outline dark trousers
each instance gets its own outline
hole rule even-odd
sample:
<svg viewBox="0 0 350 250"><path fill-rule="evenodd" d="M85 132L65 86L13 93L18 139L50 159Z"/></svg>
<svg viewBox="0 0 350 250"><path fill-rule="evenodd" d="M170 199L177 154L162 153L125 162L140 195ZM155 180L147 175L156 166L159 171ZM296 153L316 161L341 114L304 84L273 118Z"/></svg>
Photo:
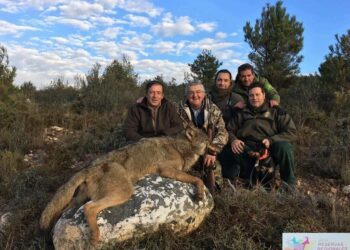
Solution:
<svg viewBox="0 0 350 250"><path fill-rule="evenodd" d="M280 175L282 180L289 184L294 185L296 181L295 174L294 176L295 168L294 159L293 146L289 142L283 141L278 141L280 142L275 142L271 144L270 150L270 154L273 159L275 164L279 166ZM237 172L237 168L240 177L245 178L250 178L252 172L254 167L255 159L248 156L246 149L243 153L237 155L232 153L233 157L233 164L228 172L233 174Z"/></svg>
<svg viewBox="0 0 350 250"><path fill-rule="evenodd" d="M239 165L236 164L232 150L230 144L227 144L223 149L218 155L217 158L220 163L222 172L222 177L231 179L238 176L240 172L240 170Z"/></svg>

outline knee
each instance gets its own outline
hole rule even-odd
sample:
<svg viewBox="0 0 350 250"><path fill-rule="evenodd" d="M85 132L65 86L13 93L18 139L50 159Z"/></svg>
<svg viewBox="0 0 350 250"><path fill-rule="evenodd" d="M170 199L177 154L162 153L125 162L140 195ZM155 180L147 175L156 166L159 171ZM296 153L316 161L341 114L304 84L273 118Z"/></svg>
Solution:
<svg viewBox="0 0 350 250"><path fill-rule="evenodd" d="M271 147L272 151L282 153L291 153L293 152L293 148L292 144L286 141L280 141L278 142L274 142Z"/></svg>

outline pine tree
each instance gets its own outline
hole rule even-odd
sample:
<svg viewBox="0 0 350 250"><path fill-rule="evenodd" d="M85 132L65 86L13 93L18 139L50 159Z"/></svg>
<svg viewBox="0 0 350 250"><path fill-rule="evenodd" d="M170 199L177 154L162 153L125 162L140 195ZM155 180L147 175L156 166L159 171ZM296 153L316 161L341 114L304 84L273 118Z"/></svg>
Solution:
<svg viewBox="0 0 350 250"><path fill-rule="evenodd" d="M249 55L249 59L254 63L258 74L267 78L274 86L281 87L286 87L290 84L291 78L300 72L299 64L304 56L298 55L303 46L303 24L297 21L295 16L290 16L282 6L282 1L278 1L274 7L267 4L266 8L264 7L261 15L261 19L257 19L253 29L248 21L244 28L245 36L245 40L253 50Z"/></svg>
<svg viewBox="0 0 350 250"><path fill-rule="evenodd" d="M15 89L13 82L16 75L16 68L14 67L10 67L9 64L9 60L6 48L0 45L0 97L2 96L3 97L7 95L7 93L12 93Z"/></svg>
<svg viewBox="0 0 350 250"><path fill-rule="evenodd" d="M350 30L348 30L346 35L339 36L338 33L335 37L337 42L334 47L333 45L329 46L330 53L325 57L325 61L320 65L319 70L321 77L321 81L336 91L344 92L350 90Z"/></svg>
<svg viewBox="0 0 350 250"><path fill-rule="evenodd" d="M218 69L222 64L211 52L210 50L203 50L197 57L192 64L188 64L190 67L192 72L191 76L195 79L202 81L202 82L206 89L208 89L213 83L215 75Z"/></svg>

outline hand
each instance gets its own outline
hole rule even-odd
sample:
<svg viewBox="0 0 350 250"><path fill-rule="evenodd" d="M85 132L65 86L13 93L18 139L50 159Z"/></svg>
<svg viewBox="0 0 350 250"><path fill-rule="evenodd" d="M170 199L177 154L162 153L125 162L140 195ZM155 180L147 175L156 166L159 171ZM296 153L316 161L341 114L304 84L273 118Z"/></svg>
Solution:
<svg viewBox="0 0 350 250"><path fill-rule="evenodd" d="M262 140L262 143L265 147L266 148L268 149L270 147L270 143L269 139L266 138Z"/></svg>
<svg viewBox="0 0 350 250"><path fill-rule="evenodd" d="M216 156L208 154L205 154L204 159L204 166L209 167L207 166L212 166L214 165L216 160Z"/></svg>
<svg viewBox="0 0 350 250"><path fill-rule="evenodd" d="M231 144L231 148L233 152L233 153L238 154L242 153L244 150L245 143L242 141L238 139L234 140Z"/></svg>
<svg viewBox="0 0 350 250"><path fill-rule="evenodd" d="M270 100L270 107L277 106L279 105L279 102L276 100Z"/></svg>
<svg viewBox="0 0 350 250"><path fill-rule="evenodd" d="M242 101L237 102L234 106L234 107L242 109L245 107L245 103Z"/></svg>

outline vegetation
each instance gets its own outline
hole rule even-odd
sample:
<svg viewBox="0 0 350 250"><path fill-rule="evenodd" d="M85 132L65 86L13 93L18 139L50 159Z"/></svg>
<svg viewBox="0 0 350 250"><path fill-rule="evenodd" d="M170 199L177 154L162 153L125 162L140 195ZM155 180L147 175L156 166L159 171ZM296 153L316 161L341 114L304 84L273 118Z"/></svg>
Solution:
<svg viewBox="0 0 350 250"><path fill-rule="evenodd" d="M69 86L63 79L55 79L47 89L37 90L30 81L19 87L12 85L16 70L10 67L6 50L1 46L0 53L0 210L0 249L53 249L51 237L38 229L38 220L41 212L58 187L76 172L85 167L97 156L124 145L125 141L121 131L121 127L128 105L144 94L144 87L136 85L136 75L131 64L126 60L111 62L102 73L99 64L94 65L84 79L77 79L76 87ZM347 105L349 80L347 72L349 65L349 42L350 33L336 37L337 44L330 47L330 52L320 67L320 75L298 76L294 77L290 86L280 90L282 104L293 117L298 129L299 139L295 145L295 150L299 182L299 192L289 195L282 195L240 188L235 194L228 187L224 187L222 194L215 196L215 209L198 231L188 236L180 238L165 231L155 235L150 235L145 239L138 239L120 244L119 249L281 249L281 232L350 232L350 213L348 196L341 194L340 187L350 184L349 142L350 132L349 105ZM177 84L173 82L166 83L166 96L173 101L180 101L183 97L184 84ZM209 60L215 63L210 68L219 67L220 63L216 60ZM198 58L204 55L215 58L210 52L203 52ZM58 132L51 126L59 126L64 128ZM4 212L9 214L8 223L2 223L6 219ZM212 79L213 75L207 74L205 79ZM157 76L157 80L163 80L162 76Z"/></svg>
<svg viewBox="0 0 350 250"><path fill-rule="evenodd" d="M211 52L210 50L203 50L197 57L192 64L188 64L190 67L192 73L192 77L195 79L200 80L204 85L206 89L209 89L212 84L214 80L215 75L219 68L222 64Z"/></svg>
<svg viewBox="0 0 350 250"><path fill-rule="evenodd" d="M262 10L261 19L257 19L254 27L251 26L249 22L247 22L244 28L245 40L253 50L249 55L249 59L254 63L258 74L267 78L275 87L286 87L291 84L292 79L299 71L299 64L304 56L298 55L303 46L303 30L302 23L298 22L295 16L290 17L290 16L282 6L282 1L278 1L274 7L269 4Z"/></svg>

